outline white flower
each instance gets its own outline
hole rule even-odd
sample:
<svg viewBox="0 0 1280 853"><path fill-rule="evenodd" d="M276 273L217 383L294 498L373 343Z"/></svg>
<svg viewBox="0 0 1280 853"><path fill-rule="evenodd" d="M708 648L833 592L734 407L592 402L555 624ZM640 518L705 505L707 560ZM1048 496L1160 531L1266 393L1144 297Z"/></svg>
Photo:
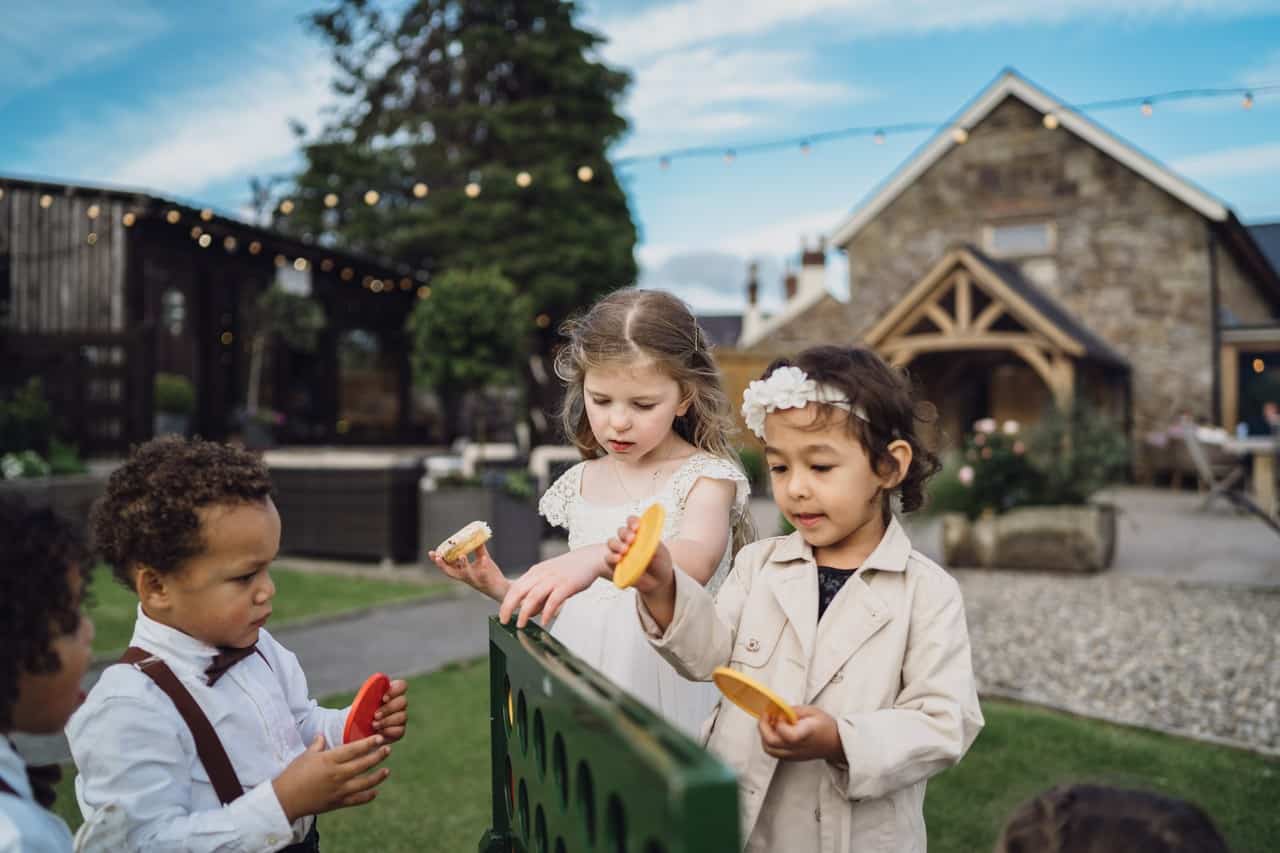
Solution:
<svg viewBox="0 0 1280 853"><path fill-rule="evenodd" d="M972 484L975 476L975 472L972 466L966 465L961 467L957 473L958 479L963 485L968 486Z"/></svg>
<svg viewBox="0 0 1280 853"><path fill-rule="evenodd" d="M808 377L799 367L787 366L774 370L765 380L755 380L749 384L743 395L742 415L748 428L760 438L764 439L764 422L768 413L781 409L798 409L814 402L836 406L866 421L866 413L861 407L853 408L841 392L829 386L822 386Z"/></svg>
<svg viewBox="0 0 1280 853"><path fill-rule="evenodd" d="M1016 420L1006 420L1003 425L1003 432L1007 435L1014 435L1019 432L1020 426Z"/></svg>
<svg viewBox="0 0 1280 853"><path fill-rule="evenodd" d="M983 418L974 423L973 428L975 432L989 434L995 433L997 429L997 424L994 418Z"/></svg>

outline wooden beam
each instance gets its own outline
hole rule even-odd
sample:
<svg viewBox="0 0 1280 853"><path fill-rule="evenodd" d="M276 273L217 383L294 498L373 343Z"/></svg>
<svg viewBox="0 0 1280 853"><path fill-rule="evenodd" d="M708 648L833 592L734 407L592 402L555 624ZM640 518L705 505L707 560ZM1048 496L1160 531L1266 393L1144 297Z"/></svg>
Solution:
<svg viewBox="0 0 1280 853"><path fill-rule="evenodd" d="M1232 431L1239 419L1239 349L1234 344L1225 344L1220 348L1221 402L1222 426Z"/></svg>
<svg viewBox="0 0 1280 853"><path fill-rule="evenodd" d="M970 268L988 294L997 301L1005 303L1007 311L1025 326L1041 333L1052 343L1053 347L1074 356L1079 357L1085 354L1084 347L1077 341L1058 328L1046 318L1035 308L972 256L969 252L961 250L961 256L970 260L965 266Z"/></svg>
<svg viewBox="0 0 1280 853"><path fill-rule="evenodd" d="M993 301L980 313L972 325L970 331L974 333L979 333L986 332L1004 313L1004 307L999 301Z"/></svg>
<svg viewBox="0 0 1280 853"><path fill-rule="evenodd" d="M982 334L918 334L886 342L879 348L882 352L891 353L911 349L921 352L942 351L1000 350L1013 350L1017 347L1030 347L1038 350L1046 345L1043 339L1028 333L989 332Z"/></svg>
<svg viewBox="0 0 1280 853"><path fill-rule="evenodd" d="M956 324L952 317L947 314L936 302L931 302L925 306L925 315L931 319L943 333L950 334L956 332Z"/></svg>
<svg viewBox="0 0 1280 853"><path fill-rule="evenodd" d="M956 277L955 287L956 301L955 318L957 327L962 330L968 329L972 321L971 279L967 273L961 272Z"/></svg>
<svg viewBox="0 0 1280 853"><path fill-rule="evenodd" d="M863 337L863 343L867 346L875 349L900 325L902 320L925 299L956 265L962 253L958 250L947 253L922 279L915 284L891 310L872 326Z"/></svg>

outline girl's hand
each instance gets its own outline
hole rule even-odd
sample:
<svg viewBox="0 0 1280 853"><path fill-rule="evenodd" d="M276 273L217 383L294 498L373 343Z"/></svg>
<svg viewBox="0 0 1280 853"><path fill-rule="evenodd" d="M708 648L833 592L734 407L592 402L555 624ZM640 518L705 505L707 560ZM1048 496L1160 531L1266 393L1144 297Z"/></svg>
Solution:
<svg viewBox="0 0 1280 853"><path fill-rule="evenodd" d="M674 564L669 550L664 542L660 541L646 570L636 581L634 585L651 617L665 631L674 617L675 589ZM608 541L605 562L611 574L635 539L639 521L638 517L630 516L626 527L620 528L616 536Z"/></svg>
<svg viewBox="0 0 1280 853"><path fill-rule="evenodd" d="M552 621L565 600L571 596L588 588L597 578L608 576L604 560L604 546L598 545L580 548L534 566L508 587L499 609L499 620L505 625L518 607L520 612L517 621L517 628L524 628L531 618L541 613L544 626Z"/></svg>
<svg viewBox="0 0 1280 853"><path fill-rule="evenodd" d="M831 715L813 706L795 706L798 721L793 725L783 718L770 718L767 714L760 718L758 728L764 750L768 754L781 760L794 761L824 760L835 763L842 763L845 757L836 721Z"/></svg>
<svg viewBox="0 0 1280 853"><path fill-rule="evenodd" d="M427 552L431 560L449 577L467 584L493 599L501 601L506 594L511 584L505 577L490 556L486 546L482 544L472 555L465 555L452 562L447 562L434 550Z"/></svg>
<svg viewBox="0 0 1280 853"><path fill-rule="evenodd" d="M407 683L403 680L397 679L392 681L374 718L373 727L388 742L395 742L404 736L407 723Z"/></svg>

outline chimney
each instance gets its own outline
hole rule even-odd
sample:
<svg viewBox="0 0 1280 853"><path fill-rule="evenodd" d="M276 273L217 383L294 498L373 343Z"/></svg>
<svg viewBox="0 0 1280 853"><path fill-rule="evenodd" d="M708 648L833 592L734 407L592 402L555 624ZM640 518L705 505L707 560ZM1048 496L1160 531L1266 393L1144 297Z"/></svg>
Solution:
<svg viewBox="0 0 1280 853"><path fill-rule="evenodd" d="M826 249L825 237L820 237L815 248L809 248L806 244L801 256L801 269L799 277L798 292L801 297L807 300L815 300L826 291L825 271Z"/></svg>
<svg viewBox="0 0 1280 853"><path fill-rule="evenodd" d="M752 342L763 324L763 317L759 302L758 264L754 261L748 264L747 275L747 305L743 317L739 338L739 346L745 346Z"/></svg>
<svg viewBox="0 0 1280 853"><path fill-rule="evenodd" d="M788 270L784 277L784 293L786 302L790 303L794 299L797 294L798 286L798 279L796 273Z"/></svg>

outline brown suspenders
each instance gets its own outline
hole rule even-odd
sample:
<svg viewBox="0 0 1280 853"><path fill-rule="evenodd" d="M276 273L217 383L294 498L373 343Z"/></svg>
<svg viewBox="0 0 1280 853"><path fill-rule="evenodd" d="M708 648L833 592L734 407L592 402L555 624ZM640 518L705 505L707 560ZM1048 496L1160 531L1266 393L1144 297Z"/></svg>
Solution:
<svg viewBox="0 0 1280 853"><path fill-rule="evenodd" d="M198 756L221 803L226 806L241 796L244 792L225 750L212 725L193 697L171 670L160 658L138 647L129 647L118 662L132 665L152 680L171 700L186 723L194 739Z"/></svg>

